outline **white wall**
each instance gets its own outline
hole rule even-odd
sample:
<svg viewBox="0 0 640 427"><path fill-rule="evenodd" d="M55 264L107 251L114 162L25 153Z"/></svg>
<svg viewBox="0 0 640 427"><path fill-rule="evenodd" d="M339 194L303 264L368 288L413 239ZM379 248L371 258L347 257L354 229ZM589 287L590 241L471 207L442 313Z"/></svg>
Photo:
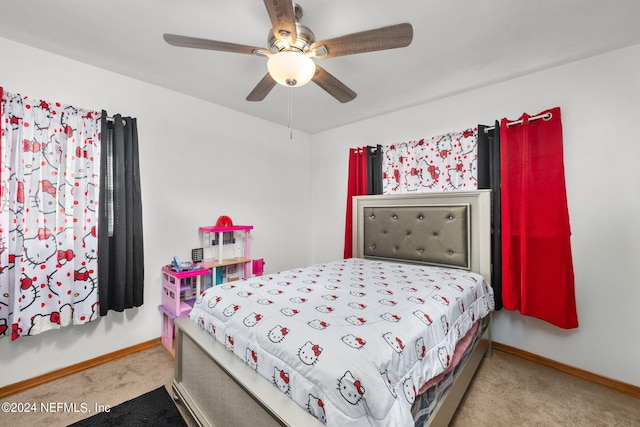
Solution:
<svg viewBox="0 0 640 427"><path fill-rule="evenodd" d="M518 313L502 311L494 319L494 337L496 341L640 387L640 342L637 331L640 324L640 280L637 267L640 262L640 176L637 169L640 149L637 127L640 114L640 44L632 47L422 105L318 134L312 136L313 228L313 262L323 262L341 256L345 213L348 148L413 140L483 124L492 124L494 120L505 117L516 120L524 111L533 114L558 105L562 110L566 180L572 231L572 242L579 323L579 329L566 331Z"/></svg>
<svg viewBox="0 0 640 427"><path fill-rule="evenodd" d="M0 84L7 91L50 101L137 117L140 144L142 199L144 214L145 276L145 303L142 307L120 313L113 312L87 325L51 331L32 337L23 337L13 342L7 337L0 339L0 387L23 380L149 340L160 336L160 318L157 307L161 299L160 268L175 255L189 260L192 248L199 247L198 226L213 225L219 215L229 215L236 224L254 225L251 246L253 256L265 258L267 273L310 263L311 220L309 135L295 133L292 142L287 129L221 107L0 38L0 55L3 59Z"/></svg>

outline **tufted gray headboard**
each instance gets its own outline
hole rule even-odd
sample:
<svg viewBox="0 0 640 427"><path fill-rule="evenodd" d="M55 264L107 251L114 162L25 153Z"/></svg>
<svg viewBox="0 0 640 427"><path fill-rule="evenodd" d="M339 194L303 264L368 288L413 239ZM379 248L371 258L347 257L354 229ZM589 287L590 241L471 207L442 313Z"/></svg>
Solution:
<svg viewBox="0 0 640 427"><path fill-rule="evenodd" d="M421 263L467 269L481 273L485 278L490 279L490 190L480 190L473 192L460 192L407 194L388 196L358 196L353 198L354 225L353 256L363 258L392 259L415 263Z"/></svg>

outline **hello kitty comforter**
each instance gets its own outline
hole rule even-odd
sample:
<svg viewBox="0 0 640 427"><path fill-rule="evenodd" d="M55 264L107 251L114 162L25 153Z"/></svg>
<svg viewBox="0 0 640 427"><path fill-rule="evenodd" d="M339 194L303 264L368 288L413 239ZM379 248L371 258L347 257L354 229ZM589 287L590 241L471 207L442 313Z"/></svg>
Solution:
<svg viewBox="0 0 640 427"><path fill-rule="evenodd" d="M291 398L322 422L330 426L359 425L386 426L413 426L411 407L421 386L449 367L456 344L479 319L488 315L493 308L493 291L481 275L468 271L363 259L348 259L220 285L209 289L199 296L190 315L193 320L259 373L273 383L278 390Z"/></svg>

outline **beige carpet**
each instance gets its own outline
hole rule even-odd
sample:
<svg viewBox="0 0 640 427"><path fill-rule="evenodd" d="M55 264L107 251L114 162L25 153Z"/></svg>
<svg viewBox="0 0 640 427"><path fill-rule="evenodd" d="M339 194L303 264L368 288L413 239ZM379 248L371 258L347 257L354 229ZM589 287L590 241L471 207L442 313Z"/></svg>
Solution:
<svg viewBox="0 0 640 427"><path fill-rule="evenodd" d="M480 426L640 426L640 400L603 387L561 373L553 369L541 366L495 350L492 357L484 360L451 425L455 427ZM45 426L49 427L64 426L93 414L96 408L112 406L135 397L164 384L170 388L173 372L173 360L162 346L153 348L31 389L8 397L1 401L35 405L37 411L29 413L0 413L0 426L32 427ZM43 401L48 408L60 408L60 412L43 412L40 407ZM186 415L187 422L191 425L196 424ZM84 408L92 412L82 412ZM73 411L74 404L78 412Z"/></svg>
<svg viewBox="0 0 640 427"><path fill-rule="evenodd" d="M455 427L478 426L631 426L640 427L640 399L603 387L499 351L494 351L492 358L485 358L450 425Z"/></svg>

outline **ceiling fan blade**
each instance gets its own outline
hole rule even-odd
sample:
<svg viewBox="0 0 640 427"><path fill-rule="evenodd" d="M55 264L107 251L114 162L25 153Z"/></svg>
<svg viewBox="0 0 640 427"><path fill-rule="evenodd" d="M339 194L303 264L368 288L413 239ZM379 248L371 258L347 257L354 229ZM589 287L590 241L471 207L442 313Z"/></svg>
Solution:
<svg viewBox="0 0 640 427"><path fill-rule="evenodd" d="M295 14L294 6L292 0L263 0L272 24L273 33L275 37L286 42L289 45L293 45L297 38Z"/></svg>
<svg viewBox="0 0 640 427"><path fill-rule="evenodd" d="M261 56L266 56L271 53L264 48L254 47L219 41L171 34L164 34L163 37L166 42L174 46L183 47L204 49L218 51L247 54L253 54Z"/></svg>
<svg viewBox="0 0 640 427"><path fill-rule="evenodd" d="M316 64L316 73L311 80L343 104L354 99L357 95L357 94L328 72Z"/></svg>
<svg viewBox="0 0 640 427"><path fill-rule="evenodd" d="M403 23L366 31L351 34L327 40L319 41L312 44L310 49L316 53L316 57L324 59L334 57L396 48L405 47L411 43L413 36L413 29L410 23Z"/></svg>
<svg viewBox="0 0 640 427"><path fill-rule="evenodd" d="M245 99L248 101L262 101L268 94L273 88L276 84L276 82L268 72Z"/></svg>

